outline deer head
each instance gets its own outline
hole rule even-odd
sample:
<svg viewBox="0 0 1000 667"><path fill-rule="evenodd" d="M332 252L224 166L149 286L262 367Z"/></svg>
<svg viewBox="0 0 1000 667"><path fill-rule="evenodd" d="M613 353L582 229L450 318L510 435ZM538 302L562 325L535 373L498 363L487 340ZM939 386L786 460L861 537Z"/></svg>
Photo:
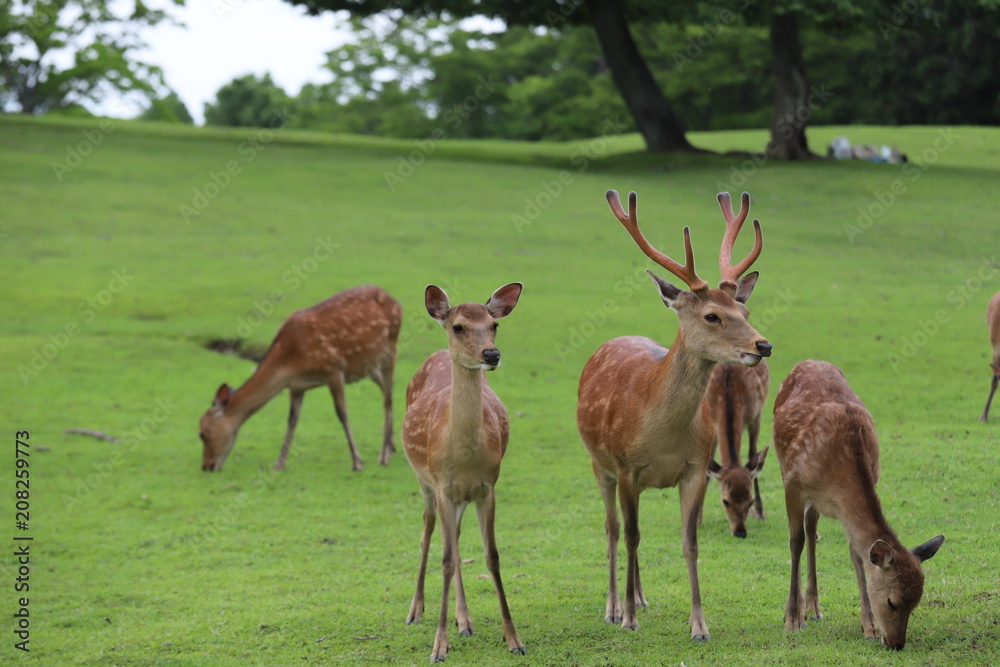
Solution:
<svg viewBox="0 0 1000 667"><path fill-rule="evenodd" d="M238 426L226 416L225 409L233 391L225 382L219 388L211 406L201 418L199 435L203 444L203 456L202 471L219 471L235 442Z"/></svg>
<svg viewBox="0 0 1000 667"><path fill-rule="evenodd" d="M683 228L686 264L681 265L652 246L640 231L637 220L637 195L632 191L629 196L629 212L624 211L617 191L608 190L606 194L611 209L646 256L682 280L690 288L684 291L649 271L650 276L658 286L664 304L677 313L685 341L689 348L704 359L715 362L736 363L753 366L759 363L762 357L770 356L772 346L748 322L748 311L745 305L753 290L759 274L755 271L742 275L758 257L762 249L762 234L759 222L754 219L755 245L750 254L735 266L731 266L733 246L749 210L749 194L744 192L739 216L733 213L729 193L719 193L718 198L726 223L726 229L720 251L721 282L718 289L711 289L696 273L689 227Z"/></svg>
<svg viewBox="0 0 1000 667"><path fill-rule="evenodd" d="M708 476L719 483L725 513L733 536L740 538L746 538L746 520L754 501L753 480L758 477L762 470L768 449L766 447L753 455L745 466L724 468L712 459L708 464Z"/></svg>
<svg viewBox="0 0 1000 667"><path fill-rule="evenodd" d="M938 536L911 550L896 551L884 540L877 540L870 547L866 569L868 573L867 589L873 614L881 632L883 644L895 650L901 650L905 644L908 618L921 600L925 578L920 564L935 555L943 543L945 536Z"/></svg>
<svg viewBox="0 0 1000 667"><path fill-rule="evenodd" d="M510 314L517 303L523 287L521 283L511 283L496 290L485 305L466 303L451 307L446 292L434 285L429 285L425 290L425 305L428 312L447 332L449 352L452 362L471 370L494 370L500 365L500 353L495 344L496 333L499 326L497 320Z"/></svg>

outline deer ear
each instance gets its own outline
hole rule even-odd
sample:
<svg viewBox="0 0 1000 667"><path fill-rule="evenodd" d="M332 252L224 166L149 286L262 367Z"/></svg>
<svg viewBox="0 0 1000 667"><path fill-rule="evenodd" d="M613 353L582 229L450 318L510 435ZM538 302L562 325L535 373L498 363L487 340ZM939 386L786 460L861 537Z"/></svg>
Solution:
<svg viewBox="0 0 1000 667"><path fill-rule="evenodd" d="M752 271L741 278L737 285L735 296L737 302L745 304L750 297L759 276L759 271Z"/></svg>
<svg viewBox="0 0 1000 667"><path fill-rule="evenodd" d="M215 409L224 408L228 403L232 393L232 391L228 384L224 383L218 389L213 402L213 408Z"/></svg>
<svg viewBox="0 0 1000 667"><path fill-rule="evenodd" d="M518 301L523 288L522 283L516 282L506 285L496 290L485 305L492 317L496 319L500 319L510 314L516 305Z"/></svg>
<svg viewBox="0 0 1000 667"><path fill-rule="evenodd" d="M448 314L450 310L449 300L445 292L440 288L434 285L428 285L425 290L425 306L430 316L443 326Z"/></svg>
<svg viewBox="0 0 1000 667"><path fill-rule="evenodd" d="M710 459L708 463L707 472L708 477L712 479L719 480L721 476L722 468L716 461Z"/></svg>
<svg viewBox="0 0 1000 667"><path fill-rule="evenodd" d="M746 467L750 473L752 479L757 478L762 471L769 447L765 447L764 449L757 452L751 457L746 466Z"/></svg>
<svg viewBox="0 0 1000 667"><path fill-rule="evenodd" d="M928 560L934 556L942 545L945 539L943 535L940 535L923 544L918 546L911 550L914 556L921 562Z"/></svg>
<svg viewBox="0 0 1000 667"><path fill-rule="evenodd" d="M894 553L890 545L886 542L882 540L878 540L872 544L869 555L871 563L883 570L888 570L893 567L894 559Z"/></svg>
<svg viewBox="0 0 1000 667"><path fill-rule="evenodd" d="M667 307L673 309L676 302L683 290L677 287L668 281L654 274L647 269L647 272L657 286L662 300Z"/></svg>

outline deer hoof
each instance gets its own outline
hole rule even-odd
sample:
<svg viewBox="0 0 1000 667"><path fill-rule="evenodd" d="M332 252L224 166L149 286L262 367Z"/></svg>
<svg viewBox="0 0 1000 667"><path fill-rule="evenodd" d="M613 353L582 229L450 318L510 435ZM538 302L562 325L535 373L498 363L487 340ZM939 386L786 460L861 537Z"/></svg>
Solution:
<svg viewBox="0 0 1000 667"><path fill-rule="evenodd" d="M707 642L711 639L709 634L698 634L692 636L692 640L698 642Z"/></svg>

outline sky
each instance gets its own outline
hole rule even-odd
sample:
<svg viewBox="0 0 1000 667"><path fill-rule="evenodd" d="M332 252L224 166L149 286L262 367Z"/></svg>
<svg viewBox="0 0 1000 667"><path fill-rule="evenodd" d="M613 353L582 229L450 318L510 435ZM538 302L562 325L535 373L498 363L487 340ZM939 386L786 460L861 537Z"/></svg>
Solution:
<svg viewBox="0 0 1000 667"><path fill-rule="evenodd" d="M205 103L214 99L218 89L235 78L249 73L260 75L269 72L276 84L292 95L297 94L304 83L326 83L332 78L324 66L327 52L345 43L350 35L341 27L346 25L346 14L327 12L320 16L308 16L303 9L279 0L189 0L184 8L170 6L169 13L187 27L179 28L165 23L144 32L143 37L150 48L136 54L137 58L161 67L168 86L177 92L198 124L203 122ZM138 109L128 113L118 101L100 110L114 116L137 115Z"/></svg>

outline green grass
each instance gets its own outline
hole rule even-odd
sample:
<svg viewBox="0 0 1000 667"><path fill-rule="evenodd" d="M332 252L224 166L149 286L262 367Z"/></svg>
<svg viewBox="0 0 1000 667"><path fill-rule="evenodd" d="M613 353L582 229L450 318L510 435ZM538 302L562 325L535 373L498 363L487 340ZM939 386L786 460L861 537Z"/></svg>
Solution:
<svg viewBox="0 0 1000 667"><path fill-rule="evenodd" d="M270 473L283 433L288 400L282 395L246 424L222 474L201 474L197 422L220 382L243 383L253 364L202 349L208 340L235 335L266 346L286 314L355 284L378 283L401 301L406 315L396 383L398 425L406 380L445 339L422 310L423 286L442 284L454 301L483 300L506 281L524 281L524 296L498 337L506 364L489 380L513 417L511 441L498 490L498 540L511 609L529 655L507 655L472 513L466 520L464 571L476 637L453 637L449 664L990 665L1000 661L998 547L999 412L988 426L977 422L990 382L984 306L1000 285L996 267L1000 130L990 128L812 128L809 136L817 148L842 132L855 141L895 144L915 160L909 167L855 163L761 164L749 157L645 155L632 134L565 144L443 141L433 145L280 131L269 144L258 131L193 129L112 121L102 133L98 122L0 118L0 253L4 294L0 314L0 388L12 467L0 507L14 536L13 441L16 430L31 432L31 655L14 650L9 615L0 653L51 665L253 665L427 661L440 589L439 540L432 546L427 619L416 627L403 625L416 578L421 505L415 481L400 451L386 469L376 465L381 423L379 392L372 382L350 386L351 421L367 468L354 474L328 392L309 392L286 472ZM788 575L787 533L777 461L771 456L760 480L768 521L751 523L746 541L730 537L715 485L709 487L700 540L701 584L711 643L691 644L676 490L650 491L641 497L643 577L651 608L639 614L640 632L629 633L602 623L606 580L602 507L575 424L576 385L584 362L602 342L617 335L643 334L670 345L677 325L641 272L647 263L606 208L606 188L638 191L642 225L655 245L676 255L683 225L690 225L702 275L712 283L722 224L714 194L749 190L766 238L751 319L775 346L762 441L770 445L770 409L779 381L801 359L818 358L837 363L874 415L882 443L881 497L888 519L906 544L915 545L943 532L948 541L926 568L927 584L902 654L863 641L854 580L842 531L827 519L820 522L819 578L825 620L794 636L781 630ZM757 150L767 138L761 130L691 135L694 144L718 150ZM180 213L233 160L241 171L188 223ZM52 165L87 138L97 144L72 172L57 174ZM10 557L0 567L1 613L17 611ZM414 150L420 165L390 191L386 180ZM64 433L67 428L92 428L123 437L121 445Z"/></svg>

